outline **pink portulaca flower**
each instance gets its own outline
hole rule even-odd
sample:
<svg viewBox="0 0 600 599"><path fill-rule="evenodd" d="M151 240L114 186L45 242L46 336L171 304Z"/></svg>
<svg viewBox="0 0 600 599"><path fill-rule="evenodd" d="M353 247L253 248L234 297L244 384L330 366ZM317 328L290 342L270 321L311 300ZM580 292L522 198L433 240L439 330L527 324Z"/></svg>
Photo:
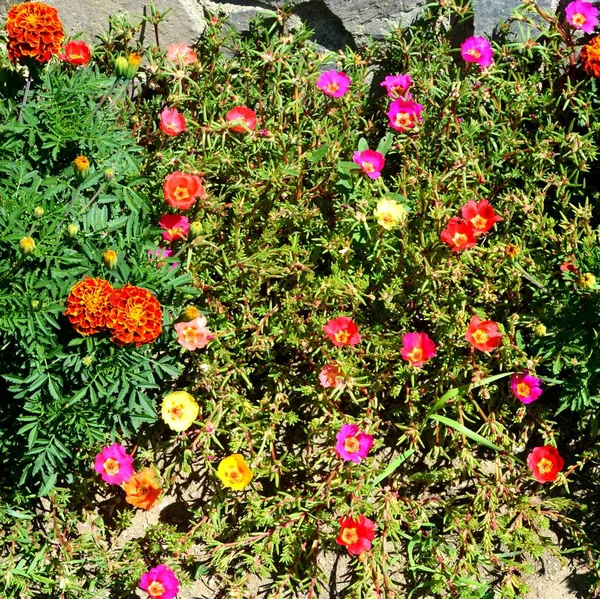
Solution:
<svg viewBox="0 0 600 599"><path fill-rule="evenodd" d="M234 132L244 133L255 130L257 123L257 117L254 111L244 106L236 106L227 113L226 118L227 122L231 123L230 130Z"/></svg>
<svg viewBox="0 0 600 599"><path fill-rule="evenodd" d="M162 236L165 241L174 241L187 238L189 230L189 220L187 217L173 214L169 214L161 217L157 224L165 230Z"/></svg>
<svg viewBox="0 0 600 599"><path fill-rule="evenodd" d="M531 375L526 371L519 374L516 373L512 375L510 382L511 389L515 397L525 404L531 403L539 398L542 393L541 383L540 379Z"/></svg>
<svg viewBox="0 0 600 599"><path fill-rule="evenodd" d="M141 577L139 587L145 590L152 599L174 599L179 591L179 582L173 571L169 569L166 565L162 564L144 573Z"/></svg>
<svg viewBox="0 0 600 599"><path fill-rule="evenodd" d="M323 366L318 376L321 386L325 388L335 388L339 387L343 385L343 376L337 364L334 363Z"/></svg>
<svg viewBox="0 0 600 599"><path fill-rule="evenodd" d="M493 52L490 41L482 36L473 36L466 39L461 46L461 56L465 61L479 64L481 68L488 67L493 63Z"/></svg>
<svg viewBox="0 0 600 599"><path fill-rule="evenodd" d="M181 322L173 325L178 335L178 342L185 348L191 351L204 348L215 336L207 327L207 318L204 316L199 316L188 322Z"/></svg>
<svg viewBox="0 0 600 599"><path fill-rule="evenodd" d="M186 120L184 116L178 112L178 110L174 108L164 108L160 115L160 128L167 136L175 136L187 130L186 127Z"/></svg>
<svg viewBox="0 0 600 599"><path fill-rule="evenodd" d="M322 73L317 82L317 88L324 92L326 95L337 98L344 96L347 92L351 83L351 79L343 72L339 72L335 70L330 70Z"/></svg>
<svg viewBox="0 0 600 599"><path fill-rule="evenodd" d="M402 358L410 362L415 367L421 367L427 361L436 355L436 348L434 343L426 333L419 333L415 332L403 335L403 345L401 349Z"/></svg>
<svg viewBox="0 0 600 599"><path fill-rule="evenodd" d="M568 22L574 27L581 30L585 33L592 34L598 23L598 9L588 2L579 0L569 3L566 8L566 17Z"/></svg>
<svg viewBox="0 0 600 599"><path fill-rule="evenodd" d="M197 55L192 48L185 44L172 44L167 47L166 58L174 64L187 66L197 61Z"/></svg>
<svg viewBox="0 0 600 599"><path fill-rule="evenodd" d="M385 164L385 157L379 152L367 149L361 152L355 151L353 155L353 161L361 167L361 171L367 175L370 179L375 179L381 176L381 171Z"/></svg>
<svg viewBox="0 0 600 599"><path fill-rule="evenodd" d="M340 316L329 320L323 327L324 331L333 344L339 347L347 345L354 346L358 344L361 340L361 336L358 330L358 327L354 321L349 317Z"/></svg>
<svg viewBox="0 0 600 599"><path fill-rule="evenodd" d="M114 443L110 446L104 447L100 453L96 456L94 466L96 472L100 474L102 478L106 483L114 485L119 485L130 480L134 473L133 464L133 457L126 453L125 448L118 443Z"/></svg>
<svg viewBox="0 0 600 599"><path fill-rule="evenodd" d="M398 98L391 103L387 114L390 122L390 126L397 131L404 132L414 128L422 119L421 114L423 106L415 102L411 99Z"/></svg>
<svg viewBox="0 0 600 599"><path fill-rule="evenodd" d="M373 443L373 436L359 431L358 425L350 424L344 424L336 436L337 443L335 448L340 458L347 461L351 461L358 463L366 457Z"/></svg>
<svg viewBox="0 0 600 599"><path fill-rule="evenodd" d="M385 80L380 84L386 88L387 93L390 98L395 99L402 97L406 99L410 99L410 94L406 94L412 83L411 75L407 74L402 74L400 75L396 75L386 76Z"/></svg>

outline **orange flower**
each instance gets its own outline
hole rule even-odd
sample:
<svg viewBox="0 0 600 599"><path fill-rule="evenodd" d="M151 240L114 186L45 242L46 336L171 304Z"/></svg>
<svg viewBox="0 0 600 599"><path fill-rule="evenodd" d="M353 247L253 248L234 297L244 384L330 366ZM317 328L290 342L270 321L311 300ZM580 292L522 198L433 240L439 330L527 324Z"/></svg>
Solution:
<svg viewBox="0 0 600 599"><path fill-rule="evenodd" d="M162 491L161 487L156 480L154 471L148 467L135 474L126 482L122 484L126 494L125 500L133 506L148 510L152 507L160 495Z"/></svg>
<svg viewBox="0 0 600 599"><path fill-rule="evenodd" d="M106 317L110 295L113 289L109 282L104 279L85 277L83 281L76 283L71 290L66 302L66 309L64 313L68 318L75 330L82 335L91 335L102 331L106 325Z"/></svg>
<svg viewBox="0 0 600 599"><path fill-rule="evenodd" d="M63 28L56 9L44 3L38 2L29 2L13 5L7 15L6 29L8 37L7 46L9 57L13 62L23 59L34 59L41 63L48 62L53 55L59 53L61 49L61 44L64 37Z"/></svg>
<svg viewBox="0 0 600 599"><path fill-rule="evenodd" d="M106 326L112 335L111 340L120 345L135 343L137 347L155 340L162 331L162 309L160 303L148 290L127 284L122 289L114 289L109 298L109 304L106 315Z"/></svg>
<svg viewBox="0 0 600 599"><path fill-rule="evenodd" d="M584 69L589 75L600 78L600 36L596 36L582 48L580 55L581 62Z"/></svg>

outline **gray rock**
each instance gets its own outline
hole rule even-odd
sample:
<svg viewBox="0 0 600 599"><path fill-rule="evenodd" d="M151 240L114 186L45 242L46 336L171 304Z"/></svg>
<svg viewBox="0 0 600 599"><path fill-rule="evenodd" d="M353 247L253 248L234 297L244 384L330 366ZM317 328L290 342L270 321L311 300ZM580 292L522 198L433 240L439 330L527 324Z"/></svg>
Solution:
<svg viewBox="0 0 600 599"><path fill-rule="evenodd" d="M475 15L474 24L476 35L491 34L499 23L509 17L514 8L521 4L520 0L472 0ZM545 9L553 13L559 0L538 0L539 5Z"/></svg>

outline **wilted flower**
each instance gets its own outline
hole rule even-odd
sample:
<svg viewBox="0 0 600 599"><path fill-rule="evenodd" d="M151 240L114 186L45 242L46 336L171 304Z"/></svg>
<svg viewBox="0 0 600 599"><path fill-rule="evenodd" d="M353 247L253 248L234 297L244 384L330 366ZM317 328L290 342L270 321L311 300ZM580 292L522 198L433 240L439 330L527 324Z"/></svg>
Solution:
<svg viewBox="0 0 600 599"><path fill-rule="evenodd" d="M410 94L406 94L412 83L411 75L407 74L402 74L400 75L396 75L386 76L385 80L380 84L386 88L388 96L393 99L401 97L410 98Z"/></svg>
<svg viewBox="0 0 600 599"><path fill-rule="evenodd" d="M162 564L144 573L141 577L139 585L141 589L145 590L152 599L174 599L179 591L179 582L173 571L169 569L166 565Z"/></svg>
<svg viewBox="0 0 600 599"><path fill-rule="evenodd" d="M387 198L383 198L378 203L375 210L374 215L377 219L379 225L388 230L400 224L405 220L408 213L407 209L402 205L393 200Z"/></svg>
<svg viewBox="0 0 600 599"><path fill-rule="evenodd" d="M420 367L428 360L435 356L436 352L436 348L434 343L426 333L419 333L416 332L403 335L403 345L401 351L402 358L410 362L415 367Z"/></svg>
<svg viewBox="0 0 600 599"><path fill-rule="evenodd" d="M114 485L119 485L130 480L131 476L134 474L133 463L133 457L126 453L125 448L116 442L111 445L103 448L101 452L96 456L94 466L96 472L100 474L102 478L106 483Z"/></svg>
<svg viewBox="0 0 600 599"><path fill-rule="evenodd" d="M173 214L169 214L161 217L157 224L165 230L162 236L165 241L174 241L187 238L189 230L189 220L187 217Z"/></svg>
<svg viewBox="0 0 600 599"><path fill-rule="evenodd" d="M178 112L178 110L174 108L165 108L160 114L160 128L167 136L175 136L185 131L186 131L186 120L184 116Z"/></svg>
<svg viewBox="0 0 600 599"><path fill-rule="evenodd" d="M490 351L502 344L502 333L499 332L497 323L493 321L489 320L482 321L477 315L474 315L469 324L465 336L466 340L470 343L472 347L481 351Z"/></svg>
<svg viewBox="0 0 600 599"><path fill-rule="evenodd" d="M351 83L350 77L343 72L339 72L335 70L329 70L321 73L317 81L317 88L319 89L329 96L338 98L344 96L348 90Z"/></svg>
<svg viewBox="0 0 600 599"><path fill-rule="evenodd" d="M178 335L178 342L185 348L191 351L204 348L215 336L207 327L207 318L204 316L199 316L188 322L175 323L174 327Z"/></svg>
<svg viewBox="0 0 600 599"><path fill-rule="evenodd" d="M512 375L510 382L511 389L515 397L525 404L528 404L538 399L542 393L541 384L541 380L531 375L527 371L519 374L516 373Z"/></svg>
<svg viewBox="0 0 600 599"><path fill-rule="evenodd" d="M470 201L462 207L461 212L463 219L473 226L475 236L486 233L498 222L502 220L501 216L496 215L488 200L483 199L480 202Z"/></svg>
<svg viewBox="0 0 600 599"><path fill-rule="evenodd" d="M134 474L129 481L124 483L123 487L126 493L125 501L130 504L145 510L149 510L154 504L160 495L162 490L156 479L154 472L151 468L147 467L138 473Z"/></svg>
<svg viewBox="0 0 600 599"><path fill-rule="evenodd" d="M174 64L187 66L197 61L197 55L192 48L185 44L170 44L167 48L166 58Z"/></svg>
<svg viewBox="0 0 600 599"><path fill-rule="evenodd" d="M479 64L482 68L490 66L493 61L493 52L490 41L482 36L473 36L466 39L461 45L461 56L465 61Z"/></svg>
<svg viewBox="0 0 600 599"><path fill-rule="evenodd" d="M226 120L230 125L230 130L234 132L244 133L255 130L257 122L256 113L252 110L243 106L237 106L229 111L226 116Z"/></svg>
<svg viewBox="0 0 600 599"><path fill-rule="evenodd" d="M350 517L339 518L340 530L336 539L336 543L347 547L349 555L358 555L371 549L371 543L375 536L375 523L361 514L357 519Z"/></svg>
<svg viewBox="0 0 600 599"><path fill-rule="evenodd" d="M567 21L574 27L581 30L585 33L589 34L593 32L598 23L598 10L592 3L580 0L576 0L568 4L565 11Z"/></svg>
<svg viewBox="0 0 600 599"><path fill-rule="evenodd" d="M323 327L325 332L334 345L339 347L347 345L354 346L358 344L362 339L357 326L351 318L341 316L329 320Z"/></svg>
<svg viewBox="0 0 600 599"><path fill-rule="evenodd" d="M167 203L172 207L176 209L185 210L189 209L195 203L197 198L206 198L207 195L203 185L203 181L199 176L179 171L175 171L165 177L163 188L164 197Z"/></svg>
<svg viewBox="0 0 600 599"><path fill-rule="evenodd" d="M249 484L253 476L251 471L241 454L233 454L223 459L219 464L217 472L217 476L222 482L224 486L232 488L234 490L242 490Z"/></svg>
<svg viewBox="0 0 600 599"><path fill-rule="evenodd" d="M442 240L450 246L453 252L459 252L472 247L476 245L475 231L471 223L463 221L457 217L452 217L449 222L447 228L442 231L440 236Z"/></svg>
<svg viewBox="0 0 600 599"><path fill-rule="evenodd" d="M369 178L374 179L380 177L383 168L385 163L385 157L379 152L367 149L360 152L356 150L353 155L353 161L360 166L362 172L366 174Z"/></svg>
<svg viewBox="0 0 600 599"><path fill-rule="evenodd" d="M90 62L91 56L91 52L89 46L82 40L71 40L64 46L64 53L59 54L59 59L73 65L86 65Z"/></svg>
<svg viewBox="0 0 600 599"><path fill-rule="evenodd" d="M343 381L343 376L337 364L334 363L323 366L318 376L321 386L325 388L336 388L344 384Z"/></svg>
<svg viewBox="0 0 600 599"><path fill-rule="evenodd" d="M422 119L421 114L423 106L415 102L411 99L398 98L391 103L387 114L389 118L390 126L397 131L404 132L414 128Z"/></svg>
<svg viewBox="0 0 600 599"><path fill-rule="evenodd" d="M199 412L199 406L192 395L184 391L177 391L168 394L163 398L161 414L163 420L172 430L180 432L187 430L193 424L197 417Z"/></svg>
<svg viewBox="0 0 600 599"><path fill-rule="evenodd" d="M366 457L373 443L373 436L360 431L357 425L351 424L344 424L336 436L337 443L335 449L340 458L347 461L351 461L358 463Z"/></svg>
<svg viewBox="0 0 600 599"><path fill-rule="evenodd" d="M564 461L555 447L551 446L535 447L529 454L527 460L527 464L532 473L533 477L540 483L551 482L556 480L558 474L562 469L564 465Z"/></svg>

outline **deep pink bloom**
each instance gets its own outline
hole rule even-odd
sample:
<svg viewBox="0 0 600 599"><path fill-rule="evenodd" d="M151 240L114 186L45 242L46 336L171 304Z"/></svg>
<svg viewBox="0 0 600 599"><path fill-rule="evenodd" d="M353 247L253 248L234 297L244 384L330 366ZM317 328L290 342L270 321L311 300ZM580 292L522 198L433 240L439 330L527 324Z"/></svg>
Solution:
<svg viewBox="0 0 600 599"><path fill-rule="evenodd" d="M407 74L402 74L400 75L396 75L386 76L385 80L380 84L386 88L388 96L393 99L401 97L410 98L410 94L406 94L412 83L411 75Z"/></svg>
<svg viewBox="0 0 600 599"><path fill-rule="evenodd" d="M411 99L398 98L391 103L387 113L390 122L390 126L397 131L404 132L413 128L422 120L421 114L423 106L415 102Z"/></svg>
<svg viewBox="0 0 600 599"><path fill-rule="evenodd" d="M191 351L204 348L215 336L207 327L207 318L204 316L199 316L188 322L175 323L174 327L178 335L178 342L185 348Z"/></svg>
<svg viewBox="0 0 600 599"><path fill-rule="evenodd" d="M339 518L340 530L335 543L347 547L349 555L358 555L366 551L370 550L372 542L375 536L375 523L361 514L356 520L351 517Z"/></svg>
<svg viewBox="0 0 600 599"><path fill-rule="evenodd" d="M166 230L162 236L165 241L174 241L180 239L186 239L189 231L189 220L187 217L173 214L168 214L161 217L161 218L158 222L159 226Z"/></svg>
<svg viewBox="0 0 600 599"><path fill-rule="evenodd" d="M564 465L564 461L555 447L551 446L543 446L539 447L535 447L529 454L527 458L527 464L532 473L533 477L540 483L551 482L556 480L558 474L562 469Z"/></svg>
<svg viewBox="0 0 600 599"><path fill-rule="evenodd" d="M333 344L339 347L347 345L354 346L358 344L362 339L357 326L351 318L341 316L329 320L324 326L323 329Z"/></svg>
<svg viewBox="0 0 600 599"><path fill-rule="evenodd" d="M525 404L528 404L538 399L542 393L541 384L541 380L538 378L530 375L527 371L519 374L516 373L512 375L510 382L511 389L515 397Z"/></svg>
<svg viewBox="0 0 600 599"><path fill-rule="evenodd" d="M334 364L328 364L322 367L322 368L318 375L321 386L325 388L336 388L343 385L343 376L337 364L333 363Z"/></svg>
<svg viewBox="0 0 600 599"><path fill-rule="evenodd" d="M171 249L159 247L155 250L148 250L148 256L150 261L155 262L157 267L165 266L165 262L159 259L167 257L171 257L175 254ZM170 265L170 270L177 267L179 263L177 262Z"/></svg>
<svg viewBox="0 0 600 599"><path fill-rule="evenodd" d="M145 590L152 599L174 599L179 591L179 582L173 571L169 569L166 565L162 564L144 573L141 577L139 587Z"/></svg>
<svg viewBox="0 0 600 599"><path fill-rule="evenodd" d="M230 130L234 132L245 133L252 131L256 128L257 121L256 114L253 110L243 106L236 106L227 113L226 117L227 123L240 123L230 127Z"/></svg>
<svg viewBox="0 0 600 599"><path fill-rule="evenodd" d="M566 8L566 16L567 20L572 26L589 34L593 32L598 23L598 9L588 2L579 0L577 0L568 4Z"/></svg>
<svg viewBox="0 0 600 599"><path fill-rule="evenodd" d="M361 152L355 151L353 155L353 161L361 167L362 172L366 174L369 178L374 179L378 178L380 175L385 163L385 157L380 153L376 151L367 149Z"/></svg>
<svg viewBox="0 0 600 599"><path fill-rule="evenodd" d="M185 44L170 44L167 48L166 58L171 62L177 65L182 65L187 66L197 61L197 55L192 48Z"/></svg>
<svg viewBox="0 0 600 599"><path fill-rule="evenodd" d="M490 66L493 61L493 52L490 41L482 36L471 36L464 41L461 46L461 56L465 61L479 64L482 68Z"/></svg>
<svg viewBox="0 0 600 599"><path fill-rule="evenodd" d="M344 424L336 436L337 443L335 448L340 458L347 461L351 461L358 463L366 457L373 443L373 436L359 431L358 425L350 424Z"/></svg>
<svg viewBox="0 0 600 599"><path fill-rule="evenodd" d="M344 96L348 90L352 80L343 72L339 72L335 70L331 70L322 72L316 84L318 89L319 89L329 96L338 98Z"/></svg>
<svg viewBox="0 0 600 599"><path fill-rule="evenodd" d="M403 345L401 351L402 358L408 361L415 367L420 367L428 360L435 356L436 352L436 348L434 343L426 333L419 333L416 332L403 335Z"/></svg>
<svg viewBox="0 0 600 599"><path fill-rule="evenodd" d="M175 136L185 131L186 131L186 120L184 116L178 112L178 110L174 108L165 108L160 114L160 128L167 136Z"/></svg>
<svg viewBox="0 0 600 599"><path fill-rule="evenodd" d="M118 443L114 443L110 446L104 447L100 453L96 456L94 466L96 472L100 474L103 480L108 484L119 485L130 480L134 473L133 462L133 457L126 453L125 448Z"/></svg>

